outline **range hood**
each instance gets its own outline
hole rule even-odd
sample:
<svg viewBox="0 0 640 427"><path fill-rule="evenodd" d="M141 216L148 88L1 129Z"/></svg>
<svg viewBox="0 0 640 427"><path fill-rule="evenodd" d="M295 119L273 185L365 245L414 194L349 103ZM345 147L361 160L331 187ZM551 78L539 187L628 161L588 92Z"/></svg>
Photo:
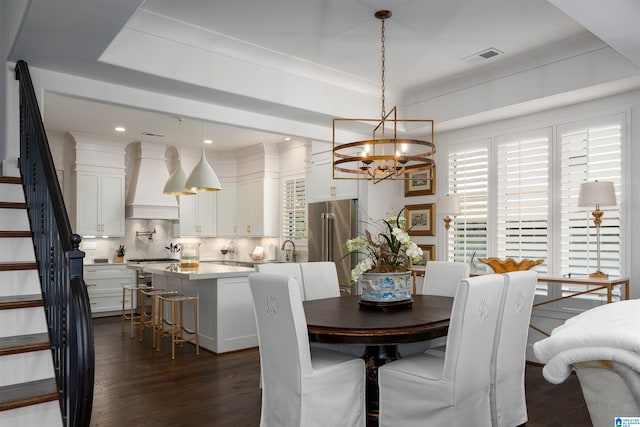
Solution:
<svg viewBox="0 0 640 427"><path fill-rule="evenodd" d="M179 218L179 210L176 196L163 194L164 186L169 177L165 158L166 146L162 144L157 144L145 142L136 142L127 147L128 154L136 157L126 201L126 217L134 219L159 219L174 220Z"/></svg>

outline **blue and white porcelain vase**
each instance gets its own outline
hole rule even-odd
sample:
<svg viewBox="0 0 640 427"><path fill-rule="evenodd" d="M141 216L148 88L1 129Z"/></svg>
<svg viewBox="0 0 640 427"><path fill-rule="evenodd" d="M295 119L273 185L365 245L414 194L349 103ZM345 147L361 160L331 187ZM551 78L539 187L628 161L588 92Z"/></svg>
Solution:
<svg viewBox="0 0 640 427"><path fill-rule="evenodd" d="M386 273L363 273L359 279L359 284L362 291L361 300L369 302L382 303L400 302L412 299L411 290L411 271L406 272Z"/></svg>

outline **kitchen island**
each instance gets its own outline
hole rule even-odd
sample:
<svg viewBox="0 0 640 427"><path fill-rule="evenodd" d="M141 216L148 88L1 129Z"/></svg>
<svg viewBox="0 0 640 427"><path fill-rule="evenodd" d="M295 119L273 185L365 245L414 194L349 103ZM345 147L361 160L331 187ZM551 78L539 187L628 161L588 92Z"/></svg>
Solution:
<svg viewBox="0 0 640 427"><path fill-rule="evenodd" d="M143 271L152 273L153 287L177 291L183 294L199 297L199 329L200 346L216 353L223 353L258 346L258 341L253 303L247 275L255 271L253 268L209 263L201 263L197 269L181 269L178 263L155 263L144 265ZM193 329L193 314L190 306L186 304L183 316L187 328Z"/></svg>

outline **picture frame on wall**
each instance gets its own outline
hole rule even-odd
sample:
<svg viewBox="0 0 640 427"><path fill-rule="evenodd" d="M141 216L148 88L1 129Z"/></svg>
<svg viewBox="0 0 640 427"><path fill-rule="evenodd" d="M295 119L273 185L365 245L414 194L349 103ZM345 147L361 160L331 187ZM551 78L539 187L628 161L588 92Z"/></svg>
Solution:
<svg viewBox="0 0 640 427"><path fill-rule="evenodd" d="M405 205L405 217L409 235L416 236L435 236L435 229L434 225L435 221L435 203L426 203L428 204Z"/></svg>
<svg viewBox="0 0 640 427"><path fill-rule="evenodd" d="M408 179L404 181L405 186L404 193L405 197L425 195L435 195L435 179L436 175L435 166L425 171L408 173Z"/></svg>
<svg viewBox="0 0 640 427"><path fill-rule="evenodd" d="M426 262L435 260L436 255L435 250L435 245L431 244L418 244L417 246L421 248L423 252L423 256L419 262L412 264L415 266L426 266Z"/></svg>

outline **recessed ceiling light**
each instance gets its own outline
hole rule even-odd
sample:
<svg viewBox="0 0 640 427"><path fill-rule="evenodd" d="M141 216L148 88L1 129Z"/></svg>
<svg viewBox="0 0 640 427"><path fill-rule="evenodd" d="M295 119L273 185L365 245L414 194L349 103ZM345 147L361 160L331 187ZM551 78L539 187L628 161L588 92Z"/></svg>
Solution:
<svg viewBox="0 0 640 427"><path fill-rule="evenodd" d="M286 137L285 136L284 141L289 141L292 139L290 137Z"/></svg>
<svg viewBox="0 0 640 427"><path fill-rule="evenodd" d="M118 126L116 128L115 126L115 131L120 132L124 132L127 130L124 127Z"/></svg>
<svg viewBox="0 0 640 427"><path fill-rule="evenodd" d="M214 142L210 139L206 139L205 138L204 143L208 144L212 144Z"/></svg>

